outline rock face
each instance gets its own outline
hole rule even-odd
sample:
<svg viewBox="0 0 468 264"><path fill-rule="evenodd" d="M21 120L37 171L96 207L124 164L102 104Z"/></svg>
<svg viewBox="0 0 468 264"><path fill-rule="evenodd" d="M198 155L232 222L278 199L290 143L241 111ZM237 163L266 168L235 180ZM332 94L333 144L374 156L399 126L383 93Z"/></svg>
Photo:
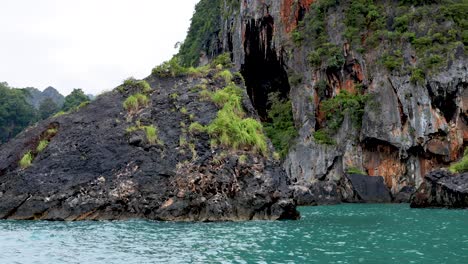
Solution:
<svg viewBox="0 0 468 264"><path fill-rule="evenodd" d="M441 44L436 37L426 33L435 30L442 35L459 30L459 25L452 18L458 10L464 10L465 6L420 5L416 7L408 4L377 2L372 6L365 3L360 11L351 5L360 1L259 0L243 1L226 1L224 5L238 8L220 15L221 33L214 35L222 37L215 40L211 39L206 43L220 43L215 49L205 50L205 54L217 54L220 50L231 52L234 61L245 77L248 93L260 115L264 117L268 110L267 96L271 93L289 94L289 98L292 102L294 119L299 135L284 163L284 167L292 181L300 186L294 190L312 204L334 192L324 192L323 185L329 190L335 190L349 168L357 168L372 176L382 176L386 185L394 196L420 186L428 172L446 166L459 158L468 142L468 61L466 55L466 41L462 40L459 33L454 39ZM330 139L336 143L326 145L314 139L316 131L327 128L326 115L321 108L324 102L339 95L341 91L356 94L368 95L369 99L362 110L362 119L357 122L349 111L345 112L343 122ZM360 28L358 17L369 17L375 11L381 19ZM433 67L426 63L427 58L452 58L440 61ZM433 45L441 45L439 51L445 49L446 53L437 55L429 48ZM432 15L413 20L422 9ZM429 46L420 47L418 43L423 40L431 42ZM401 38L401 34L414 36L417 40ZM455 13L443 17L443 11L448 9ZM321 200L328 203L339 198ZM429 18L438 16L439 22ZM336 51L332 54L322 55L332 50Z"/></svg>
<svg viewBox="0 0 468 264"><path fill-rule="evenodd" d="M223 80L215 78L211 72L206 78L164 78L149 77L147 81L152 87L149 97L149 105L133 113L127 112L122 105L123 101L136 92L130 87L122 87L102 96L76 112L46 120L20 134L17 138L0 147L0 219L82 220L121 219L139 218L174 221L215 221L265 219L295 219L299 217L289 189L289 180L277 161L246 150L236 151L210 145L210 136L204 132L194 137L188 128L193 121L207 126L216 116L219 108L213 103L200 97L201 86L211 92L226 85ZM157 142L150 143L140 126L151 126L157 128ZM31 166L26 168L19 167L19 161L29 150L35 156ZM243 102L248 115L255 118L252 107L247 99ZM43 151L36 151L40 140L51 141Z"/></svg>
<svg viewBox="0 0 468 264"><path fill-rule="evenodd" d="M390 194L390 191L385 184L383 177L379 176L371 176L356 174L346 174L341 181L339 185L340 193L342 197L343 202L357 203L361 202L370 203L388 203L392 202L392 198Z"/></svg>
<svg viewBox="0 0 468 264"><path fill-rule="evenodd" d="M53 100L57 105L59 108L62 107L65 99L64 96L59 93L55 88L51 87L48 87L43 91L42 92L35 88L26 88L30 95L28 98L28 103L35 107L38 110L40 105L45 99L49 98Z"/></svg>
<svg viewBox="0 0 468 264"><path fill-rule="evenodd" d="M411 208L429 208L433 207L458 208L468 208L468 173L466 173L455 175L443 170L434 171L425 176L425 180L411 199Z"/></svg>

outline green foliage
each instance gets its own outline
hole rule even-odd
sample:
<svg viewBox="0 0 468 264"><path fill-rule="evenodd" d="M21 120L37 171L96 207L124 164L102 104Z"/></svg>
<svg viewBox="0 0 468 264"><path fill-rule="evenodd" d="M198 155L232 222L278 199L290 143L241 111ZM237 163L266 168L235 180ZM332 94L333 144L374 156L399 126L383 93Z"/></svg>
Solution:
<svg viewBox="0 0 468 264"><path fill-rule="evenodd" d="M59 108L57 104L50 98L46 98L46 99L42 101L39 107L39 114L40 118L44 120L53 115L59 111Z"/></svg>
<svg viewBox="0 0 468 264"><path fill-rule="evenodd" d="M316 84L314 88L315 88L320 99L322 99L326 98L327 94L327 89L328 85L326 81L324 80L319 80Z"/></svg>
<svg viewBox="0 0 468 264"><path fill-rule="evenodd" d="M321 105L321 109L326 115L326 121L327 127L331 132L335 133L341 125L344 119L345 114L349 114L350 118L354 125L360 128L362 121L362 117L364 113L364 109L365 105L369 98L369 95L363 95L358 93L354 94L350 93L343 89L338 95L333 98L323 101Z"/></svg>
<svg viewBox="0 0 468 264"><path fill-rule="evenodd" d="M36 149L36 152L39 153L41 152L48 146L49 142L48 140L41 140L38 145Z"/></svg>
<svg viewBox="0 0 468 264"><path fill-rule="evenodd" d="M313 134L314 139L317 143L327 145L335 145L336 143L334 139L332 139L327 131L323 129L316 131Z"/></svg>
<svg viewBox="0 0 468 264"><path fill-rule="evenodd" d="M25 153L23 157L21 159L19 163L20 167L23 169L25 169L31 166L32 165L33 157L34 159L32 152L30 151L26 153Z"/></svg>
<svg viewBox="0 0 468 264"><path fill-rule="evenodd" d="M0 83L0 143L5 142L12 138L28 126L36 122L37 118L35 109L27 103L26 96L29 94L26 90L10 88L7 83Z"/></svg>
<svg viewBox="0 0 468 264"><path fill-rule="evenodd" d="M210 95L211 99L217 106L222 107L227 104L229 104L231 108L235 111L243 112L242 111L242 90L238 87L235 84L231 83L223 89L215 92Z"/></svg>
<svg viewBox="0 0 468 264"><path fill-rule="evenodd" d="M355 167L349 167L346 171L347 174L354 174L367 175L367 173Z"/></svg>
<svg viewBox="0 0 468 264"><path fill-rule="evenodd" d="M65 101L61 111L65 112L73 110L78 107L82 104L82 103L91 101L88 98L81 89L74 89L71 94L65 97Z"/></svg>
<svg viewBox="0 0 468 264"><path fill-rule="evenodd" d="M369 0L355 0L350 2L350 6L344 10L346 10L345 19L344 24L345 22L346 27L344 35L351 43L357 47L361 46L362 38L370 31L374 31L386 28L385 27L385 17L381 15L384 13L383 7L375 4L375 1Z"/></svg>
<svg viewBox="0 0 468 264"><path fill-rule="evenodd" d="M423 84L425 80L425 74L423 70L419 68L413 68L411 74L410 81L414 84Z"/></svg>
<svg viewBox="0 0 468 264"><path fill-rule="evenodd" d="M449 170L453 173L463 173L468 171L468 148L466 148L464 154L463 158L459 161L453 164L449 167Z"/></svg>
<svg viewBox="0 0 468 264"><path fill-rule="evenodd" d="M231 70L224 70L220 72L214 77L223 79L226 83L227 84L229 84L231 81L232 83L233 75L230 71Z"/></svg>
<svg viewBox="0 0 468 264"><path fill-rule="evenodd" d="M295 73L293 73L289 75L289 79L288 80L290 85L293 86L297 86L301 84L302 84L303 81L302 76L302 75Z"/></svg>
<svg viewBox="0 0 468 264"><path fill-rule="evenodd" d="M198 134L205 131L206 130L204 126L197 122L193 122L189 127L189 132L192 134Z"/></svg>
<svg viewBox="0 0 468 264"><path fill-rule="evenodd" d="M54 118L62 116L67 114L69 113L64 111L60 111L58 112L53 116Z"/></svg>
<svg viewBox="0 0 468 264"><path fill-rule="evenodd" d="M211 137L216 141L212 142L215 144L219 143L224 146L235 150L245 148L247 148L265 155L267 154L267 147L266 138L263 133L261 123L254 119L250 118L245 118L245 114L242 108L241 101L241 97L242 93L241 89L232 84L221 90L218 91L212 95L213 101L221 108L218 112L217 116L206 128L206 130Z"/></svg>
<svg viewBox="0 0 468 264"><path fill-rule="evenodd" d="M156 67L152 70L152 74L159 77L177 77L182 76L188 74L188 69L184 67L181 65L179 57L175 56L171 59L171 60L167 61L160 65Z"/></svg>
<svg viewBox="0 0 468 264"><path fill-rule="evenodd" d="M178 97L179 99L179 94L177 93L172 93L170 96L171 99L176 100Z"/></svg>
<svg viewBox="0 0 468 264"><path fill-rule="evenodd" d="M382 60L383 65L390 71L396 70L401 68L403 65L403 58L400 50L398 50L389 55L388 53L383 55Z"/></svg>
<svg viewBox="0 0 468 264"><path fill-rule="evenodd" d="M180 110L181 113L183 114L187 114L188 112L188 110L184 107L183 106Z"/></svg>
<svg viewBox="0 0 468 264"><path fill-rule="evenodd" d="M154 125L144 126L138 121L137 121L135 126L128 127L126 130L127 133L133 133L137 131L142 131L145 133L147 141L151 144L154 145L154 144L163 145L163 143L159 138L158 133L158 129Z"/></svg>
<svg viewBox="0 0 468 264"><path fill-rule="evenodd" d="M58 129L56 128L50 128L46 131L46 135L49 137L52 137L56 135L58 133Z"/></svg>
<svg viewBox="0 0 468 264"><path fill-rule="evenodd" d="M224 8L224 0L200 0L195 7L195 12L192 18L190 27L186 38L179 51L178 56L181 60L181 64L185 66L196 66L199 62L200 55L203 53L208 54L212 54L212 51L218 51L218 34L221 30L221 18Z"/></svg>
<svg viewBox="0 0 468 264"><path fill-rule="evenodd" d="M270 109L268 112L269 122L264 123L265 131L267 135L271 140L277 151L280 156L284 158L287 154L291 145L293 140L297 137L298 133L295 127L293 118L292 107L291 101L287 100L280 100L278 94L274 93L270 95L269 102L271 105Z"/></svg>
<svg viewBox="0 0 468 264"><path fill-rule="evenodd" d="M156 144L157 141L158 143L158 132L157 128L152 125L150 126L146 126L142 127L145 132L146 136L147 139L150 144Z"/></svg>
<svg viewBox="0 0 468 264"><path fill-rule="evenodd" d="M211 64L211 65L213 68L219 65L220 65L224 68L230 68L232 67L231 54L229 53L224 53L214 58Z"/></svg>
<svg viewBox="0 0 468 264"><path fill-rule="evenodd" d="M362 119L364 112L364 107L369 99L369 95L365 95L358 93L352 94L343 89L338 95L333 98L323 101L319 109L326 114L325 127L315 132L313 136L316 142L322 144L332 145L337 144L331 137L341 126L346 114L348 114L352 122L356 127L360 128L362 123Z"/></svg>
<svg viewBox="0 0 468 264"><path fill-rule="evenodd" d="M140 109L147 106L149 103L149 99L146 95L138 93L129 97L124 101L123 106L128 112L136 112Z"/></svg>

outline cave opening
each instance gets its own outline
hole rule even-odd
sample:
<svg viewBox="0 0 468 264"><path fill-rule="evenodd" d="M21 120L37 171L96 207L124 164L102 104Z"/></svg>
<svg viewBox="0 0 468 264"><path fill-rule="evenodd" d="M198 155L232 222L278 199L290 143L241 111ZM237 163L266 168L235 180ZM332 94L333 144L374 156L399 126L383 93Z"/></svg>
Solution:
<svg viewBox="0 0 468 264"><path fill-rule="evenodd" d="M272 16L268 15L261 19L257 20L252 19L246 26L244 47L245 55L244 63L241 67L241 72L245 80L248 94L251 101L262 121L268 121L268 111L271 106L269 100L269 95L273 93L277 93L280 99L284 99L288 97L290 87L287 74L285 67L272 44L274 28L274 20Z"/></svg>

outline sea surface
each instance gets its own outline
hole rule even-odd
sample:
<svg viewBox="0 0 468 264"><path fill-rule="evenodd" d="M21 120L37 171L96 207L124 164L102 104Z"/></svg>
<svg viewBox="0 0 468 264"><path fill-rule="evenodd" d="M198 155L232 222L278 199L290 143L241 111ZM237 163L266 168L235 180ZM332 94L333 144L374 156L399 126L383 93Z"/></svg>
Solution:
<svg viewBox="0 0 468 264"><path fill-rule="evenodd" d="M108 222L52 222L0 221L0 263L42 263L46 264L65 263L121 263L125 264L142 263L425 263L452 263L461 264L468 263L468 210L452 210L410 209L408 205L378 205L349 204L335 206L301 207L302 219L298 221L219 223L165 223L148 221Z"/></svg>

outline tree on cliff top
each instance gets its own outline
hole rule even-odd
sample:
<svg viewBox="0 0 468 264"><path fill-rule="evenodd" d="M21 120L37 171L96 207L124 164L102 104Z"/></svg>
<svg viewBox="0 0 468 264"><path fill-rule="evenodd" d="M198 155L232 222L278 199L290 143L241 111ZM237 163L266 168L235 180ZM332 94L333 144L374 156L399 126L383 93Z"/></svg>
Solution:
<svg viewBox="0 0 468 264"><path fill-rule="evenodd" d="M90 101L88 97L84 93L81 89L74 89L71 94L65 97L65 101L63 106L62 111L69 111L83 103L88 102Z"/></svg>
<svg viewBox="0 0 468 264"><path fill-rule="evenodd" d="M25 128L36 121L36 113L34 108L26 101L27 91L22 89L12 89L8 84L3 82L4 83L0 83L0 142L5 142L14 137Z"/></svg>
<svg viewBox="0 0 468 264"><path fill-rule="evenodd" d="M182 44L178 55L181 59L181 63L185 66L197 66L201 53L204 52L210 56L215 55L210 53L219 50L218 35L221 30L221 19L222 5L225 1L217 0L202 0L195 6L195 12L191 20L191 23L186 40Z"/></svg>

